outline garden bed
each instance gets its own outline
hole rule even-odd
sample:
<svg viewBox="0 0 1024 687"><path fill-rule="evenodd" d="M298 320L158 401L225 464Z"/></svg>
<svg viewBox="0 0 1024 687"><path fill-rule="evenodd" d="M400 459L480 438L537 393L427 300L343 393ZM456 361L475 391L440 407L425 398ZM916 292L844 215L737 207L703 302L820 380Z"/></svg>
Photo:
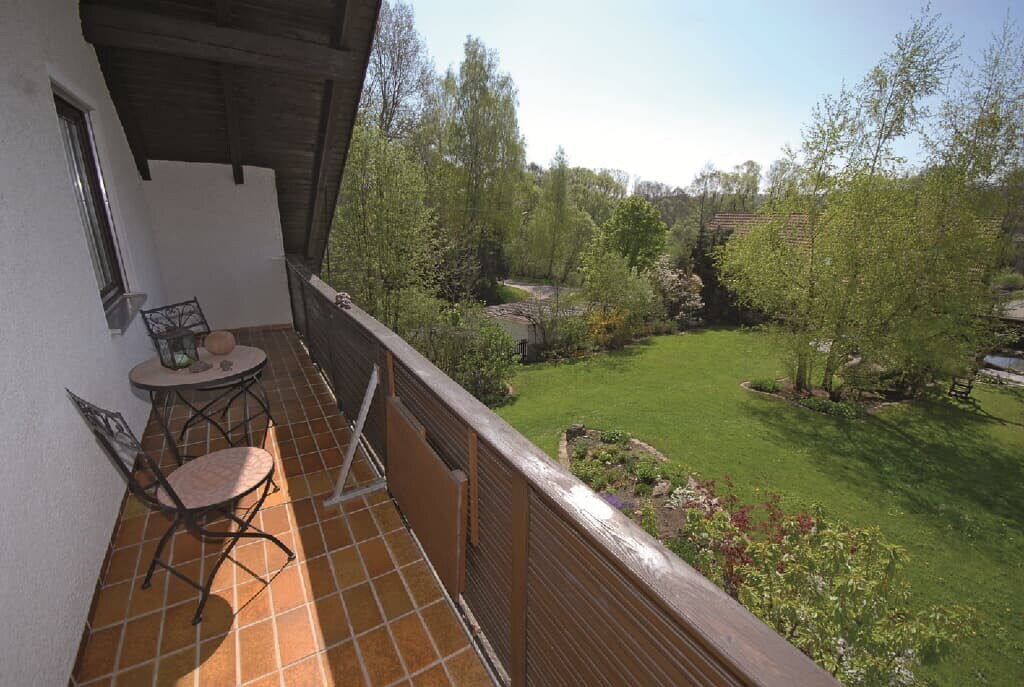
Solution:
<svg viewBox="0 0 1024 687"><path fill-rule="evenodd" d="M740 386L752 392L780 399L801 407L824 414L849 418L861 417L885 407L898 403L908 402L912 400L895 392L861 391L855 400L846 398L840 401L831 401L828 392L820 388L798 391L788 378L772 379L765 378L742 381Z"/></svg>

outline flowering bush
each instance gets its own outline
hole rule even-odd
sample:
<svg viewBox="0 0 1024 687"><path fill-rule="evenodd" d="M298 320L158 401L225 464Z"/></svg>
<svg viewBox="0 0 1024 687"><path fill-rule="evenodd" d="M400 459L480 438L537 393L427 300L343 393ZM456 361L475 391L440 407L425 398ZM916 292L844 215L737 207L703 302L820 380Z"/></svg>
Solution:
<svg viewBox="0 0 1024 687"><path fill-rule="evenodd" d="M680 326L687 326L705 306L700 295L704 284L698 275L673 267L668 256L662 256L650 272L650 277L655 293L661 298L667 318Z"/></svg>
<svg viewBox="0 0 1024 687"><path fill-rule="evenodd" d="M818 515L785 515L775 494L764 505L763 517L753 518L754 506L740 503L734 494L717 497L713 481L694 483L676 490L686 509L687 527L669 546L765 622L846 685L920 685L913 671L921 660L941 654L970 630L971 610L960 607L933 607L917 613L910 609L911 590L902 573L908 559L903 549L887 543L878 528L851 528Z"/></svg>

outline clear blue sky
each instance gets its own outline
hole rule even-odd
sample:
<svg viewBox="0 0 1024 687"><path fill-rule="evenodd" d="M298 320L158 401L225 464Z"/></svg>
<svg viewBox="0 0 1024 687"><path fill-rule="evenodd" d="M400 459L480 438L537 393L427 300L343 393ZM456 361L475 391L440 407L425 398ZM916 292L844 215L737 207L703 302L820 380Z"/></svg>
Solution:
<svg viewBox="0 0 1024 687"><path fill-rule="evenodd" d="M439 71L459 63L466 34L474 35L499 52L502 69L512 75L519 92L519 124L527 143L527 158L546 166L560 144L574 166L621 168L635 176L685 186L706 160L724 169L751 158L767 166L787 142L796 144L811 107L823 94L837 91L843 79L855 83L874 65L922 4L904 0L870 0L840 3L833 0L777 0L758 2L655 0L604 1L519 0L497 3L480 0L412 0L419 28ZM964 55L976 56L1002 24L1008 10L1018 23L1024 21L1020 0L938 1L931 3L964 39Z"/></svg>

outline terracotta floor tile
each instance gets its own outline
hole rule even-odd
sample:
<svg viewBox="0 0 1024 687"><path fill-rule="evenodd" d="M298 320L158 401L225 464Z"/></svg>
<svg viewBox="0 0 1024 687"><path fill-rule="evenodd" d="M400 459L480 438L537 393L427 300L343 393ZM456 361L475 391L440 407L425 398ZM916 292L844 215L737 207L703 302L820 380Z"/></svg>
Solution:
<svg viewBox="0 0 1024 687"><path fill-rule="evenodd" d="M171 653L197 641L198 633L197 627L191 623L197 606L191 602L185 602L169 608L165 612L163 631L160 649L161 654Z"/></svg>
<svg viewBox="0 0 1024 687"><path fill-rule="evenodd" d="M452 683L458 687L489 687L493 684L476 653L470 648L446 660L445 665L451 677Z"/></svg>
<svg viewBox="0 0 1024 687"><path fill-rule="evenodd" d="M177 566L183 563L197 559L203 555L203 540L196 535L190 532L179 532L174 536L173 547L169 560L173 565Z"/></svg>
<svg viewBox="0 0 1024 687"><path fill-rule="evenodd" d="M392 619L413 610L413 604L406 590L402 579L396 570L371 580L386 618Z"/></svg>
<svg viewBox="0 0 1024 687"><path fill-rule="evenodd" d="M397 510L391 502L376 504L371 510L381 532L387 532L403 528L404 524L400 515Z"/></svg>
<svg viewBox="0 0 1024 687"><path fill-rule="evenodd" d="M120 670L155 659L157 655L158 643L161 628L162 614L155 612L128 622L125 631L118 668Z"/></svg>
<svg viewBox="0 0 1024 687"><path fill-rule="evenodd" d="M245 683L245 687L279 687L281 680L281 671L277 670L269 674L255 680Z"/></svg>
<svg viewBox="0 0 1024 687"><path fill-rule="evenodd" d="M405 529L387 533L384 537L398 565L403 566L418 560L421 558L419 550L409 533Z"/></svg>
<svg viewBox="0 0 1024 687"><path fill-rule="evenodd" d="M310 430L315 435L330 431L330 426L325 418L316 418L309 421Z"/></svg>
<svg viewBox="0 0 1024 687"><path fill-rule="evenodd" d="M374 686L388 684L400 678L405 674L390 636L385 627L381 627L357 638L357 642L370 683Z"/></svg>
<svg viewBox="0 0 1024 687"><path fill-rule="evenodd" d="M390 623L390 627L395 643L408 671L411 673L419 671L439 659L437 654L418 615L410 614Z"/></svg>
<svg viewBox="0 0 1024 687"><path fill-rule="evenodd" d="M201 622L199 628L201 641L218 637L230 631L234 626L236 610L233 587L210 595L204 608Z"/></svg>
<svg viewBox="0 0 1024 687"><path fill-rule="evenodd" d="M300 456L313 453L317 450L316 441L312 435L306 435L304 436L295 438L295 442L297 451Z"/></svg>
<svg viewBox="0 0 1024 687"><path fill-rule="evenodd" d="M449 687L451 683L447 676L444 668L440 663L412 678L412 683L414 687Z"/></svg>
<svg viewBox="0 0 1024 687"><path fill-rule="evenodd" d="M362 687L366 684L353 640L348 641L328 650L325 654L325 667L327 674L328 683L334 687Z"/></svg>
<svg viewBox="0 0 1024 687"><path fill-rule="evenodd" d="M370 577L376 577L394 569L394 564L391 558L389 551L382 538L379 537L358 543L358 548L365 567Z"/></svg>
<svg viewBox="0 0 1024 687"><path fill-rule="evenodd" d="M298 566L292 566L285 569L270 582L271 590L272 606L275 613L280 613L303 604L306 600L303 580Z"/></svg>
<svg viewBox="0 0 1024 687"><path fill-rule="evenodd" d="M336 585L329 558L325 555L311 560L307 560L306 564L307 574L309 583L310 599L316 599L333 593L338 590Z"/></svg>
<svg viewBox="0 0 1024 687"><path fill-rule="evenodd" d="M272 573L279 571L286 567L290 562L286 553L280 547L270 542L264 544L266 552L267 567L269 572ZM285 533L278 536L279 540L297 556L293 533Z"/></svg>
<svg viewBox="0 0 1024 687"><path fill-rule="evenodd" d="M98 629L123 620L127 614L129 601L132 589L131 581L127 581L99 589L96 601L90 621L91 627Z"/></svg>
<svg viewBox="0 0 1024 687"><path fill-rule="evenodd" d="M331 551L351 545L353 541L352 537L342 517L325 520L321 522L321 527L326 545L327 551Z"/></svg>
<svg viewBox="0 0 1024 687"><path fill-rule="evenodd" d="M267 533L276 535L288 532L291 528L287 507L285 506L268 509L264 509L260 514L262 521L262 529Z"/></svg>
<svg viewBox="0 0 1024 687"><path fill-rule="evenodd" d="M298 537L296 553L307 558L313 558L323 554L327 551L319 524L312 524L312 525L300 528L298 531Z"/></svg>
<svg viewBox="0 0 1024 687"><path fill-rule="evenodd" d="M363 567L362 562L355 547L351 546L334 552L330 554L338 587L344 589L363 582L368 579Z"/></svg>
<svg viewBox="0 0 1024 687"><path fill-rule="evenodd" d="M103 585L110 585L119 582L128 580L134 577L136 565L139 555L139 546L133 546L122 549L115 550L111 555ZM148 560L144 563L148 564Z"/></svg>
<svg viewBox="0 0 1024 687"><path fill-rule="evenodd" d="M417 605L425 605L441 597L441 590L432 574L423 561L419 561L401 569L402 574Z"/></svg>
<svg viewBox="0 0 1024 687"><path fill-rule="evenodd" d="M245 682L254 679L278 668L274 634L273 621L269 619L239 630L239 661L241 668L240 678Z"/></svg>
<svg viewBox="0 0 1024 687"><path fill-rule="evenodd" d="M346 513L353 513L358 511L367 509L368 505L364 497L360 496L346 501L341 504L342 510Z"/></svg>
<svg viewBox="0 0 1024 687"><path fill-rule="evenodd" d="M232 687L238 683L236 664L236 638L234 633L201 643L199 657L200 662L199 683L202 687Z"/></svg>
<svg viewBox="0 0 1024 687"><path fill-rule="evenodd" d="M314 637L320 648L328 648L348 639L351 635L346 612L339 594L333 594L315 601L311 608L313 620Z"/></svg>
<svg viewBox="0 0 1024 687"><path fill-rule="evenodd" d="M377 530L377 524L368 510L362 510L348 515L348 523L352 530L352 535L356 541L363 541L381 535Z"/></svg>
<svg viewBox="0 0 1024 687"><path fill-rule="evenodd" d="M107 629L91 633L87 641L85 649L79 659L75 672L77 678L81 683L113 672L116 654L124 625L118 625Z"/></svg>
<svg viewBox="0 0 1024 687"><path fill-rule="evenodd" d="M172 524L173 520L162 513L156 512L151 512L146 523L144 535L144 540L156 539L160 538Z"/></svg>
<svg viewBox="0 0 1024 687"><path fill-rule="evenodd" d="M169 606L183 601L198 601L200 591L172 573L168 578L168 585L166 595L166 602ZM177 571L200 584L204 582L201 576L201 561L197 559L192 561L174 566Z"/></svg>
<svg viewBox="0 0 1024 687"><path fill-rule="evenodd" d="M382 623L383 619L379 610L371 586L365 583L346 590L341 595L354 633L359 634Z"/></svg>
<svg viewBox="0 0 1024 687"><path fill-rule="evenodd" d="M340 467L343 463L344 456L340 448L327 448L321 452L321 459L326 467Z"/></svg>
<svg viewBox="0 0 1024 687"><path fill-rule="evenodd" d="M271 614L270 593L265 583L257 580L250 580L238 586L236 590L238 610L236 618L237 627L242 627L267 618Z"/></svg>
<svg viewBox="0 0 1024 687"><path fill-rule="evenodd" d="M132 582L131 595L128 610L128 618L134 617L148 613L163 607L168 574L165 570L158 570L153 574L150 587L146 589L142 588L143 577L137 577Z"/></svg>
<svg viewBox="0 0 1024 687"><path fill-rule="evenodd" d="M196 674L197 648L193 646L185 650L173 654L161 656L157 664L157 679L156 684L160 687L178 687L191 686L195 684Z"/></svg>
<svg viewBox="0 0 1024 687"><path fill-rule="evenodd" d="M287 687L311 687L315 685L322 685L324 681L321 671L321 662L319 657L314 655L285 668L283 671L284 682Z"/></svg>
<svg viewBox="0 0 1024 687"><path fill-rule="evenodd" d="M114 684L118 687L151 687L153 681L155 670L155 663L151 662L137 666L126 671L119 672L115 677Z"/></svg>
<svg viewBox="0 0 1024 687"><path fill-rule="evenodd" d="M278 644L282 665L286 666L314 653L318 648L314 639L308 609L304 606L299 607L276 617L278 637Z"/></svg>
<svg viewBox="0 0 1024 687"><path fill-rule="evenodd" d="M113 547L118 548L139 544L142 540L147 518L143 516L122 520L113 541Z"/></svg>
<svg viewBox="0 0 1024 687"><path fill-rule="evenodd" d="M469 642L465 631L447 601L442 600L434 604L420 609L420 613L441 654L445 657L454 653L466 646Z"/></svg>
<svg viewBox="0 0 1024 687"><path fill-rule="evenodd" d="M316 511L311 500L307 499L294 502L290 504L293 516L298 526L303 527L313 524L317 521Z"/></svg>
<svg viewBox="0 0 1024 687"><path fill-rule="evenodd" d="M327 471L319 470L306 475L310 494L317 495L322 495L331 492L335 487L335 483L331 476ZM316 458L319 462L319 457Z"/></svg>

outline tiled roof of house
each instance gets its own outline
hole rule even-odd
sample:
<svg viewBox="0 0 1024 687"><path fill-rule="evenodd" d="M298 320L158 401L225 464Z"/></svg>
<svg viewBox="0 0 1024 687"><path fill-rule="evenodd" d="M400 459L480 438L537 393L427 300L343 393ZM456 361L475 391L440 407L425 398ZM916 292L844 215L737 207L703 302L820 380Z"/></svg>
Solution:
<svg viewBox="0 0 1024 687"><path fill-rule="evenodd" d="M712 230L731 232L731 236L742 236L748 234L752 226L767 221L767 217L758 213L740 212L719 212L714 215L708 224L708 228ZM806 248L810 246L811 241L807 216L802 214L792 214L789 220L788 227L783 233L784 238L792 245L797 247Z"/></svg>

